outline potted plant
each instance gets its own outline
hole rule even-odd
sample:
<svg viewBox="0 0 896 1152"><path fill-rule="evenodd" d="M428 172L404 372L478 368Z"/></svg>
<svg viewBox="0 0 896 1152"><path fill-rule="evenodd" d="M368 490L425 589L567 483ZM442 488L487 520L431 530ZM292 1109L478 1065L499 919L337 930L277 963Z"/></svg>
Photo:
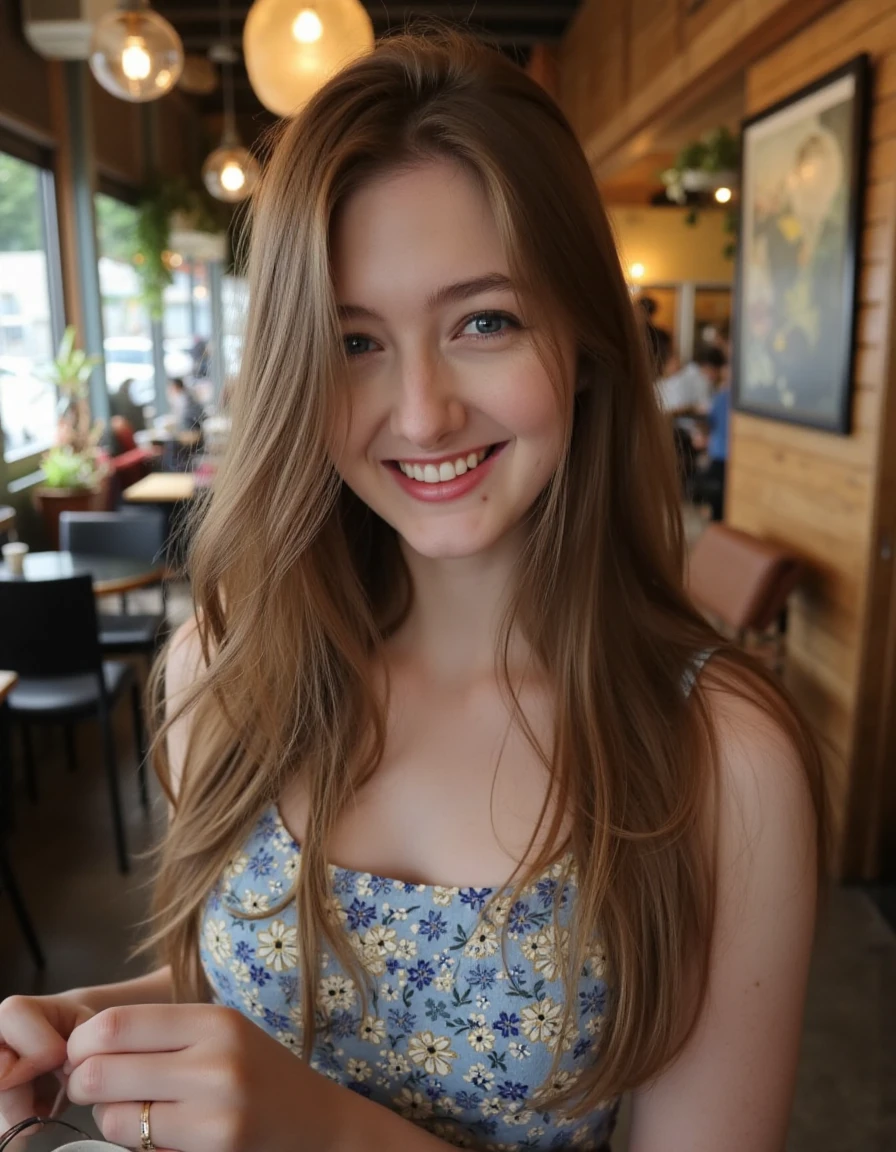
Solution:
<svg viewBox="0 0 896 1152"><path fill-rule="evenodd" d="M727 128L723 126L706 133L698 140L688 144L679 152L674 165L660 174L669 199L682 204L686 202L687 193L709 192L723 186L730 187L736 185L739 162L739 147L737 137Z"/></svg>
<svg viewBox="0 0 896 1152"><path fill-rule="evenodd" d="M56 356L43 376L58 389L59 397L56 445L42 457L43 483L35 489L35 503L43 517L47 538L52 548L58 548L58 527L60 514L64 511L80 511L102 506L105 472L99 461L97 446L103 430L103 422L92 422L88 394L90 374L100 358L87 355L83 350L75 348L75 327L70 325L65 331Z"/></svg>

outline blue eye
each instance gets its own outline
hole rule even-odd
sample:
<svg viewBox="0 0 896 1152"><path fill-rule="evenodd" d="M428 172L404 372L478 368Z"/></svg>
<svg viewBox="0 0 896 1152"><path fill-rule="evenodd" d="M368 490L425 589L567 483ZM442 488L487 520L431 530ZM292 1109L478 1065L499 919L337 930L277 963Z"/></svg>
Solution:
<svg viewBox="0 0 896 1152"><path fill-rule="evenodd" d="M506 314L497 312L483 312L472 317L465 323L464 334L485 338L501 336L509 329L517 329L521 326L514 318Z"/></svg>
<svg viewBox="0 0 896 1152"><path fill-rule="evenodd" d="M372 350L373 341L369 338L361 335L351 334L344 337L344 346L346 354L350 358L365 354Z"/></svg>

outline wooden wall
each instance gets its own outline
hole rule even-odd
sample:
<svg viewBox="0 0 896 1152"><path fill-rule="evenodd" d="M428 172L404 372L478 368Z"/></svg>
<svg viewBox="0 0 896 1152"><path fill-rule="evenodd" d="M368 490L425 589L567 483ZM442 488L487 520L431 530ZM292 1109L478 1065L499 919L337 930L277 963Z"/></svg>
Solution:
<svg viewBox="0 0 896 1152"><path fill-rule="evenodd" d="M852 435L842 438L743 415L733 416L726 518L734 525L794 547L810 561L814 574L805 591L795 598L789 637L789 677L801 703L832 746L830 781L842 870L848 874L874 875L881 765L875 760L888 657L887 619L893 571L885 536L894 539L893 411L895 383L892 358L892 315L896 210L896 3L891 0L847 0L749 69L746 78L747 113L756 112L863 51L873 59L873 106L862 258Z"/></svg>

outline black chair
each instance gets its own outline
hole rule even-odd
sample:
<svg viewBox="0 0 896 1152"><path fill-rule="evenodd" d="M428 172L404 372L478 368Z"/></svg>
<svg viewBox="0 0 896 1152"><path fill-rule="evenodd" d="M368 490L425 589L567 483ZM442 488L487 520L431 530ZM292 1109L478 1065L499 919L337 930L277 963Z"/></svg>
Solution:
<svg viewBox="0 0 896 1152"><path fill-rule="evenodd" d="M7 894L35 964L41 970L45 968L45 958L36 932L13 870L6 848L6 835L10 827L10 802L12 778L12 770L9 743L8 709L4 701L0 706L0 890Z"/></svg>
<svg viewBox="0 0 896 1152"><path fill-rule="evenodd" d="M62 512L59 519L60 547L64 551L95 556L128 557L152 564L164 561L167 528L164 515L153 510L134 512ZM122 614L102 612L99 616L100 645L105 656L137 653L152 657L164 635L166 624L167 595L164 580L161 585L162 613L136 615L129 613L126 595L122 596Z"/></svg>
<svg viewBox="0 0 896 1152"><path fill-rule="evenodd" d="M56 721L67 725L96 715L102 730L104 759L112 813L119 870L126 873L129 869L112 722L112 709L129 688L131 693L140 796L145 810L149 805L140 691L132 665L122 661L103 661L98 632L98 621L91 577L84 575L59 580L37 581L20 580L0 581L0 666L17 672L21 678L6 700L10 715L28 733L30 725ZM27 770L34 788L34 766L29 740L25 744Z"/></svg>

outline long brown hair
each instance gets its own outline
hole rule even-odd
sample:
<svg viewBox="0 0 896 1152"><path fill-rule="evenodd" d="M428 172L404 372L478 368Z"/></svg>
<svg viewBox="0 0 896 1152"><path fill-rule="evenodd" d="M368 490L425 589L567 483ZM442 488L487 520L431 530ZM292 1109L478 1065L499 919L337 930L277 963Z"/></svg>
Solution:
<svg viewBox="0 0 896 1152"><path fill-rule="evenodd" d="M352 789L375 771L384 747L385 702L370 680L371 655L406 614L414 594L393 533L341 485L326 447L346 371L329 264L333 215L352 192L383 171L445 157L461 165L479 180L492 206L516 284L563 315L579 341L578 377L563 383L568 435L564 459L533 511L496 667L512 699L507 655L511 630L520 630L551 684L557 706L552 745L541 749L517 704L513 713L542 758L551 781L538 842L512 880L520 889L563 853L578 879L567 981L576 979L599 937L608 956L613 1008L603 1029L601 1057L578 1083L576 1111L652 1078L680 1049L697 1019L712 935L715 844L704 816L715 795L717 753L706 706L711 683L748 695L779 721L805 764L820 820L823 808L819 759L808 731L770 679L717 636L692 607L683 588L684 545L674 456L607 219L581 148L562 113L542 89L504 58L463 35L446 33L390 38L328 83L299 117L281 126L252 208L249 314L241 379L232 396L232 442L191 547L190 567L203 657L201 670L176 715L192 714L186 768L159 861L153 942L172 968L178 998L207 996L198 956L201 907L261 813L296 772L305 776L311 807L296 890L307 1056L314 1038L314 992L322 940L358 970L343 929L328 917L327 842ZM163 661L154 673L156 770L171 796L163 717ZM712 651L713 670L687 698L681 687L698 653Z"/></svg>

